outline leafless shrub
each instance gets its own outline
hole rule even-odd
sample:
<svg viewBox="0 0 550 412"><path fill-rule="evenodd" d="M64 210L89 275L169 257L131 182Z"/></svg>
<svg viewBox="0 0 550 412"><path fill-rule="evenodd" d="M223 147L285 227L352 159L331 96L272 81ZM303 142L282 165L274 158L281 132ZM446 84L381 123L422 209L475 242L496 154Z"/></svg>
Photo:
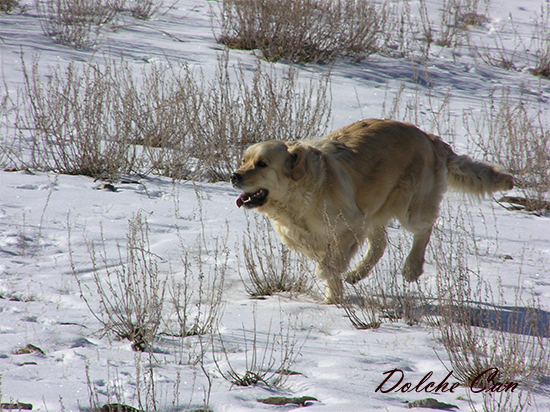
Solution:
<svg viewBox="0 0 550 412"><path fill-rule="evenodd" d="M259 63L250 76L240 63L235 69L230 68L228 53L223 53L218 60L218 65L213 80L207 81L201 73L195 73L185 66L162 68L154 67L143 75L143 89L137 94L135 87L131 84L124 86L124 94L133 95L132 99L125 99L124 114L133 113L129 118L136 130L135 141L143 145L153 171L175 178L196 178L210 181L227 180L247 147L251 144L270 139L300 139L311 138L323 133L326 129L330 112L328 89L328 78L311 79L304 87L300 83L297 69L289 68L278 74L275 68Z"/></svg>
<svg viewBox="0 0 550 412"><path fill-rule="evenodd" d="M79 69L75 62L71 63L63 70L59 67L53 70L46 84L42 83L37 59L29 70L23 63L25 83L24 115L18 126L19 130L29 130L30 138L22 137L21 146L30 149L30 159L21 159L26 167L51 170L62 173L88 175L94 177L111 178L131 171L134 164L135 149L128 142L123 123L113 123L112 115L122 111L120 97L112 85L112 69L102 70L98 64L92 64Z"/></svg>
<svg viewBox="0 0 550 412"><path fill-rule="evenodd" d="M379 38L379 46L377 51L382 54L393 57L409 57L415 54L422 45L417 32L418 22L414 16L415 13L413 8L408 0L404 0L397 2L389 2L382 3L379 9L381 26L377 34ZM424 58L427 58L426 51L423 52Z"/></svg>
<svg viewBox="0 0 550 412"><path fill-rule="evenodd" d="M154 353L146 353L136 352L134 356L134 371L131 375L132 379L128 381L123 378L124 374L118 373L117 367L108 364L106 371L99 371L101 378L95 381L92 376L93 371L88 360L85 365L89 407L87 408L80 404L80 409L88 410L92 412L154 412L170 410L181 410L181 402L190 403L194 400L187 390L182 393L182 375L180 371L176 372L176 376L174 380L159 379L159 361ZM209 411L210 393L206 393L203 402L204 409L195 409L199 411ZM194 386L200 382L193 381L191 393L195 390ZM190 387L186 385L186 389Z"/></svg>
<svg viewBox="0 0 550 412"><path fill-rule="evenodd" d="M509 19L511 27L511 33L503 32L499 30L495 31L494 41L491 47L484 45L480 46L472 41L470 44L470 50L474 56L489 65L509 70L520 71L527 70L535 75L543 77L550 77L550 7L547 3L546 6L541 6L540 12L533 19L532 24L529 25L531 32L529 37L521 36L511 14Z"/></svg>
<svg viewBox="0 0 550 412"><path fill-rule="evenodd" d="M184 364L200 363L208 346L201 340L192 348L184 341L186 337L210 334L217 325L220 315L223 286L229 251L226 245L227 236L217 242L207 260L202 254L203 246L198 245L197 264L193 263L189 256L189 252L180 238L182 260L181 272L162 278L158 265L159 257L150 251L149 242L149 228L146 220L139 211L129 222L129 232L127 237L126 260L122 256L122 250L119 246L119 257L117 263L110 260L104 244L99 244L103 249L98 252L94 242L87 242L93 267L93 279L99 301L99 310L91 306L88 296L92 293L79 277L73 262L73 272L77 280L81 294L93 315L100 323L104 334L113 335L119 339L129 339L132 343L132 348L137 351L150 350L153 342L161 335L174 341L177 362L183 363L184 351L188 356ZM204 262L211 261L208 267L208 275Z"/></svg>
<svg viewBox="0 0 550 412"><path fill-rule="evenodd" d="M100 322L104 334L113 335L119 339L128 339L132 344L132 348L136 351L143 351L150 349L151 345L158 334L163 324L163 310L166 287L166 280L161 278L157 264L158 259L150 250L148 224L139 211L129 222L129 232L127 236L126 258L123 258L121 248L116 266L110 261L104 244L99 256L102 262L97 262L97 254L95 246L91 241L88 245L93 267L93 276L100 307L99 310L91 305L87 297L92 294L79 278L73 266L74 273L82 296L94 317Z"/></svg>
<svg viewBox="0 0 550 412"><path fill-rule="evenodd" d="M303 256L298 256L281 243L275 235L267 218L254 214L254 224L251 225L249 219L242 243L246 270L248 274L248 281L244 281L245 288L250 295L255 297L268 296L278 292L303 293L312 292L312 268Z"/></svg>
<svg viewBox="0 0 550 412"><path fill-rule="evenodd" d="M355 60L360 60L378 50L378 32L383 25L384 15L374 3L366 0L352 1L339 0L335 1L311 0L223 0L221 4L220 18L221 32L218 41L232 48L250 50L259 49L263 58L269 61L277 61L283 59L294 62L306 62L327 63L334 60L349 57Z"/></svg>
<svg viewBox="0 0 550 412"><path fill-rule="evenodd" d="M228 55L224 54L219 59L215 80L207 83L203 80L197 87L203 94L191 100L192 110L188 112L187 120L193 140L193 153L204 165L204 169L199 172L209 180L226 180L234 170L248 145L269 139L296 140L316 137L326 130L330 112L328 78L311 79L305 86L300 84L297 68L288 67L279 75L275 68L259 62L250 78L241 64L233 71L229 69Z"/></svg>
<svg viewBox="0 0 550 412"><path fill-rule="evenodd" d="M401 274L402 266L407 250L410 246L410 240L405 234L400 233L388 238L388 247L384 256L373 269L371 274L364 280L354 286L348 286L347 297L341 305L353 326L358 329L372 329L380 327L383 322L387 321L392 322L401 320L410 325L417 324L423 321L428 314L428 303L423 290L417 285L411 285L402 278Z"/></svg>
<svg viewBox="0 0 550 412"><path fill-rule="evenodd" d="M163 0L110 0L109 4L112 9L118 13L123 13L127 12L131 14L134 18L142 20L147 20L154 16L163 5Z"/></svg>
<svg viewBox="0 0 550 412"><path fill-rule="evenodd" d="M510 19L513 33L513 39L508 39L509 36L499 31L495 31L494 42L491 47L484 44L480 46L471 39L469 46L471 52L474 57L491 66L498 67L507 70L521 70L517 65L519 55L528 60L528 56L525 55L526 50L525 39L522 39L516 28L512 15Z"/></svg>
<svg viewBox="0 0 550 412"><path fill-rule="evenodd" d="M191 152L193 146L190 126L186 119L196 116L196 107L193 103L202 93L191 71L185 66L175 67L169 64L152 64L136 75L125 62L118 65L112 64L105 69L113 76L108 85L113 89L112 93L119 105L118 110L112 111L110 122L126 136L125 144L131 145L140 155L132 158L134 170L141 168L141 173L157 173L179 179L192 177L193 171Z"/></svg>
<svg viewBox="0 0 550 412"><path fill-rule="evenodd" d="M420 13L423 31L424 39L428 45L435 44L442 47L451 47L456 45L458 41L458 28L453 20L456 18L454 13L453 1L444 0L441 8L440 19L438 30L434 28L434 26L430 19L427 6L425 1L421 1L420 6Z"/></svg>
<svg viewBox="0 0 550 412"><path fill-rule="evenodd" d="M161 0L128 0L128 8L131 12L132 16L138 19L145 20L150 19L153 15L157 13L164 2Z"/></svg>
<svg viewBox="0 0 550 412"><path fill-rule="evenodd" d="M243 333L244 349L242 355L239 349L233 357L223 337L219 334L219 344L228 369L224 370L220 360L213 354L215 363L218 371L222 377L237 386L252 386L258 384L269 386L278 386L283 384L289 376L290 367L295 361L307 339L299 346L299 340L297 336L297 327L289 319L286 328L282 319L279 325L280 329L278 333L271 333L273 319L271 320L269 330L265 335L257 331L256 312L254 308L252 331L248 331L243 324Z"/></svg>
<svg viewBox="0 0 550 412"><path fill-rule="evenodd" d="M100 27L112 21L115 17L115 12L112 8L108 0L42 0L37 2L39 12L42 16L41 23L43 31L46 35L54 38L57 43L68 45L77 48L81 48L89 44L91 35L97 36Z"/></svg>
<svg viewBox="0 0 550 412"><path fill-rule="evenodd" d="M217 239L209 257L212 263L206 268L203 262L206 260L203 251L206 247L204 238L198 245L198 253L194 260L190 258L188 250L180 236L180 248L182 252L182 261L183 279L179 275L177 281L174 275L169 290L169 311L164 322L165 324L163 335L175 338L176 352L176 361L180 364L202 364L204 356L210 344L210 339L202 340L201 335L211 336L218 325L221 316L223 287L229 254L227 246L227 233L221 240ZM190 343L186 342L184 338L193 336L199 337Z"/></svg>
<svg viewBox="0 0 550 412"><path fill-rule="evenodd" d="M426 2L423 0L420 3L420 10L421 25L424 41L429 45L433 43L442 47L455 47L461 45L462 38L468 34L467 31L470 26L478 26L488 21L487 17L479 10L480 4L480 0L444 0L440 8L439 21L437 25L434 25L429 15Z"/></svg>
<svg viewBox="0 0 550 412"><path fill-rule="evenodd" d="M13 149L14 141L8 137L9 133L9 129L8 127L10 114L16 107L11 100L9 94L7 85L3 82L0 86L0 159L0 165L6 166L10 166Z"/></svg>
<svg viewBox="0 0 550 412"><path fill-rule="evenodd" d="M24 64L25 88L23 95L23 113L17 126L21 134L19 160L25 167L50 170L70 174L82 174L105 179L115 179L120 175L132 173L157 173L176 178L195 178L207 180L223 180L229 176L248 145L267 139L299 139L317 136L326 130L330 109L328 78L321 77L302 86L296 69L288 68L281 73L260 63L250 75L240 64L234 71L230 69L228 53L220 57L215 80L207 81L201 73L197 74L184 65L152 65L137 76L125 62L108 61L103 64L93 63L80 67L74 61L64 69L58 67L52 71L47 82L43 84L36 59L29 70Z"/></svg>
<svg viewBox="0 0 550 412"><path fill-rule="evenodd" d="M18 4L18 0L0 0L0 12L11 13L13 10Z"/></svg>
<svg viewBox="0 0 550 412"><path fill-rule="evenodd" d="M443 224L432 236L431 252L436 263L437 271L438 327L441 334L441 341L448 355L453 374L475 394L479 388L487 388L498 383L519 382L522 386L515 394L517 400L526 399L536 380L547 375L550 367L547 339L549 335L548 322L536 301L523 302L520 288L513 305L508 304L504 301L502 289L496 296L488 285L472 267L471 259L479 253L471 218L460 209L449 210L442 217ZM494 400L484 396L484 410L508 410L514 400L504 394L499 399L500 408L494 409L489 406ZM497 368L499 373L494 376L488 374L476 379L482 373L490 368Z"/></svg>
<svg viewBox="0 0 550 412"><path fill-rule="evenodd" d="M464 125L478 148L487 160L501 165L514 175L515 186L522 191L527 201L527 210L536 210L536 204L543 204L547 200L550 187L550 132L547 119L544 119L544 112L540 110L531 110L534 104L523 98L517 99L511 95L509 88L503 86L500 96L495 96L496 90L491 96L490 104L483 106L481 115L475 118L472 111L466 111L464 115Z"/></svg>
<svg viewBox="0 0 550 412"><path fill-rule="evenodd" d="M533 26L533 32L529 49L535 51L535 64L532 73L539 76L550 78L550 4L547 2L546 7L541 6L540 14L535 20Z"/></svg>

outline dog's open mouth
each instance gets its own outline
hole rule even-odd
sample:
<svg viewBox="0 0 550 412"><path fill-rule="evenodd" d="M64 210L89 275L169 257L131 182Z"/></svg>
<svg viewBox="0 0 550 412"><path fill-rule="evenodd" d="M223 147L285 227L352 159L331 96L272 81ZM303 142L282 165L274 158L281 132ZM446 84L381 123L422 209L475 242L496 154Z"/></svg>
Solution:
<svg viewBox="0 0 550 412"><path fill-rule="evenodd" d="M253 193L243 192L237 199L236 203L239 208L243 206L247 208L253 208L263 206L267 201L269 191L265 189L261 189Z"/></svg>

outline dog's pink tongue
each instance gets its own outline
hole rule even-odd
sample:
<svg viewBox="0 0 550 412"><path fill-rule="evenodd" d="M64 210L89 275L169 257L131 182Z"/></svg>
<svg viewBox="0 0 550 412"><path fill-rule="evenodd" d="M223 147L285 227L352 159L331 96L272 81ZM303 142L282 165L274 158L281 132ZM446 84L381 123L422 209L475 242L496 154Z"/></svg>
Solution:
<svg viewBox="0 0 550 412"><path fill-rule="evenodd" d="M237 198L236 203L236 204L239 209L244 203L243 199L247 194L245 193L243 193Z"/></svg>

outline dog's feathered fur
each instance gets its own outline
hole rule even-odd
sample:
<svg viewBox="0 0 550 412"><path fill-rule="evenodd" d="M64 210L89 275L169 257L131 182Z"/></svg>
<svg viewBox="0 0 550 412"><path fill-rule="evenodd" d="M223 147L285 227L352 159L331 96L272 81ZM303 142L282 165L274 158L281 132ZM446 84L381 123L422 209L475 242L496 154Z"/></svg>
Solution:
<svg viewBox="0 0 550 412"><path fill-rule="evenodd" d="M251 146L244 155L242 165L232 176L231 180L234 187L244 191L237 201L238 206L253 208L272 219L274 227L283 243L314 259L317 263L316 273L327 283L326 301L332 303L339 302L342 296L342 274L347 268L352 257L366 238L368 245L367 251L359 263L344 276L347 282L354 283L366 277L383 254L386 246L386 227L391 219L395 218L414 235L412 248L404 264L403 275L408 281L415 281L422 274L425 250L438 215L440 202L447 187L478 197L500 190L507 190L513 187L512 175L502 172L499 167L458 155L437 136L427 134L410 124L387 120L370 119L357 122L337 130L317 141L299 142L268 141Z"/></svg>

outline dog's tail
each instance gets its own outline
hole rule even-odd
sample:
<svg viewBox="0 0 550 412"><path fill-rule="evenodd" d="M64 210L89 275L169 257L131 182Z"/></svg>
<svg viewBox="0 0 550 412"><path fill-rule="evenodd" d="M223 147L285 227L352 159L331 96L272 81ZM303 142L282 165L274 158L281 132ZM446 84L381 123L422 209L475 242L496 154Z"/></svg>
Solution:
<svg viewBox="0 0 550 412"><path fill-rule="evenodd" d="M446 178L447 184L451 189L476 197L482 197L488 194L498 191L510 190L514 187L514 183L512 175L503 171L501 167L480 161L475 160L467 156L454 153L450 146L441 140L438 136L430 135L433 141L437 152L444 156L448 173Z"/></svg>

